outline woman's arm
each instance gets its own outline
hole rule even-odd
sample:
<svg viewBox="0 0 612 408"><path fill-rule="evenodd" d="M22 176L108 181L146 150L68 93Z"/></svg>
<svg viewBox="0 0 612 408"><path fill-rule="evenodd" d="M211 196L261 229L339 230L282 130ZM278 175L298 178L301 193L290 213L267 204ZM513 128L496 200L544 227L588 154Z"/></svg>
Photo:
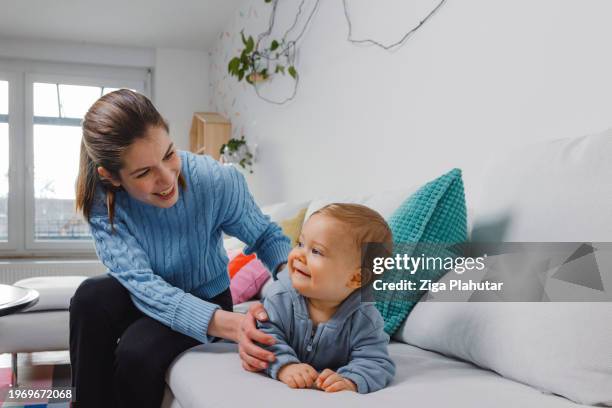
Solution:
<svg viewBox="0 0 612 408"><path fill-rule="evenodd" d="M214 314L209 323L208 330L208 334L212 336L236 342L238 341L238 337L239 329L245 316L238 313L221 310L217 310Z"/></svg>
<svg viewBox="0 0 612 408"><path fill-rule="evenodd" d="M246 253L256 252L258 257L274 276L285 266L290 249L290 241L283 233L280 227L263 214L255 202L249 190L243 175L231 166L223 166L211 159L205 158L200 162L203 177L212 175L216 202L213 216L217 223L218 228L230 235L238 238L247 244ZM258 330L255 320L267 321L267 314L261 303L253 304L245 315L229 314L221 310L215 311L209 327L209 334L238 342L243 368L249 371L260 371L268 366L268 362L275 361L274 354L255 344L274 345L274 338Z"/></svg>
<svg viewBox="0 0 612 408"><path fill-rule="evenodd" d="M290 241L284 234L279 226L263 214L255 202L249 190L243 175L232 166L221 166L216 164L214 168L215 176L215 193L218 198L216 208L219 227L229 235L236 237L248 245L244 250L244 254L256 253L259 258L274 276L281 266L286 263L288 254L291 249Z"/></svg>
<svg viewBox="0 0 612 408"><path fill-rule="evenodd" d="M124 221L119 216L115 219L113 232L106 216L100 217L96 216L90 219L91 232L94 239L97 254L103 264L107 267L110 274L129 290L133 302L140 311L178 332L185 334L203 343L210 341L207 335L209 322L219 308L216 304L205 301L170 284L153 272L148 256L138 241L131 233ZM112 303L112 298L107 300Z"/></svg>

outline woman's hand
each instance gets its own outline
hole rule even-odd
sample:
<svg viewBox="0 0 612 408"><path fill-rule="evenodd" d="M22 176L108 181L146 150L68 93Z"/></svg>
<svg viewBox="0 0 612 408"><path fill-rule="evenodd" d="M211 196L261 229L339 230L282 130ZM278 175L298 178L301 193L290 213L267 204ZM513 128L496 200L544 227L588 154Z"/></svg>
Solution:
<svg viewBox="0 0 612 408"><path fill-rule="evenodd" d="M272 345L276 342L273 336L264 333L257 329L256 320L261 321L266 321L268 317L263 305L259 302L250 305L248 312L243 317L238 330L237 340L239 347L239 353L242 363L243 368L248 371L255 372L260 371L268 367L268 362L272 362L276 359L273 353L264 349L253 343L254 341L266 345Z"/></svg>

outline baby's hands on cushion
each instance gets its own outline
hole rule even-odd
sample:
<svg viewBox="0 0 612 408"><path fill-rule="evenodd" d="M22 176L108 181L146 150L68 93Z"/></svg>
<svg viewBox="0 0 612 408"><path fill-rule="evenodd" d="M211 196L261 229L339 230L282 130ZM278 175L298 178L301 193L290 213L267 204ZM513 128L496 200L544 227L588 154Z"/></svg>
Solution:
<svg viewBox="0 0 612 408"><path fill-rule="evenodd" d="M343 377L330 369L324 369L321 373L316 380L315 383L317 387L326 392L334 392L347 390L348 391L357 391L357 388L354 382L349 379Z"/></svg>
<svg viewBox="0 0 612 408"><path fill-rule="evenodd" d="M278 379L292 388L310 388L314 383L318 376L318 372L310 365L302 363L296 364L287 364L280 369L278 373Z"/></svg>

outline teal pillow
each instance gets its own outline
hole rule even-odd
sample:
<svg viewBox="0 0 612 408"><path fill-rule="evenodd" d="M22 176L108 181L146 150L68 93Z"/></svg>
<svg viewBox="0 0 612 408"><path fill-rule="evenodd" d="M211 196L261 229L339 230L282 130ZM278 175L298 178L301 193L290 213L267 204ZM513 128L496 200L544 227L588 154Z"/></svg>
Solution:
<svg viewBox="0 0 612 408"><path fill-rule="evenodd" d="M467 216L463 183L460 169L454 169L440 177L426 184L404 201L387 221L393 234L394 252L414 256L458 256L455 245L467 242ZM386 332L391 336L403 322L424 292L411 290L410 295L403 294L399 299L397 292L381 291L374 295L376 306L384 318ZM421 269L412 276L405 271L391 270L384 273L384 282L399 282L403 280L411 280L417 283L422 279L438 280L446 273L445 269ZM428 244L444 244L442 245L426 245Z"/></svg>

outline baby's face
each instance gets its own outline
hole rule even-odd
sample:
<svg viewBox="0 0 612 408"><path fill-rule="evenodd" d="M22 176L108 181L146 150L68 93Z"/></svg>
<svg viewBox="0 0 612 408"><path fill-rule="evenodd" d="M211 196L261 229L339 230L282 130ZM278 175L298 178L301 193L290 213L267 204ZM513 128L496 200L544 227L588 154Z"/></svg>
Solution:
<svg viewBox="0 0 612 408"><path fill-rule="evenodd" d="M315 214L309 218L303 227L298 243L290 253L288 259L288 264L291 281L295 289L304 296L309 298L327 301L335 301L342 302L355 288L359 287L360 269L360 252L356 247L351 233L345 224L331 217L320 214Z"/></svg>

